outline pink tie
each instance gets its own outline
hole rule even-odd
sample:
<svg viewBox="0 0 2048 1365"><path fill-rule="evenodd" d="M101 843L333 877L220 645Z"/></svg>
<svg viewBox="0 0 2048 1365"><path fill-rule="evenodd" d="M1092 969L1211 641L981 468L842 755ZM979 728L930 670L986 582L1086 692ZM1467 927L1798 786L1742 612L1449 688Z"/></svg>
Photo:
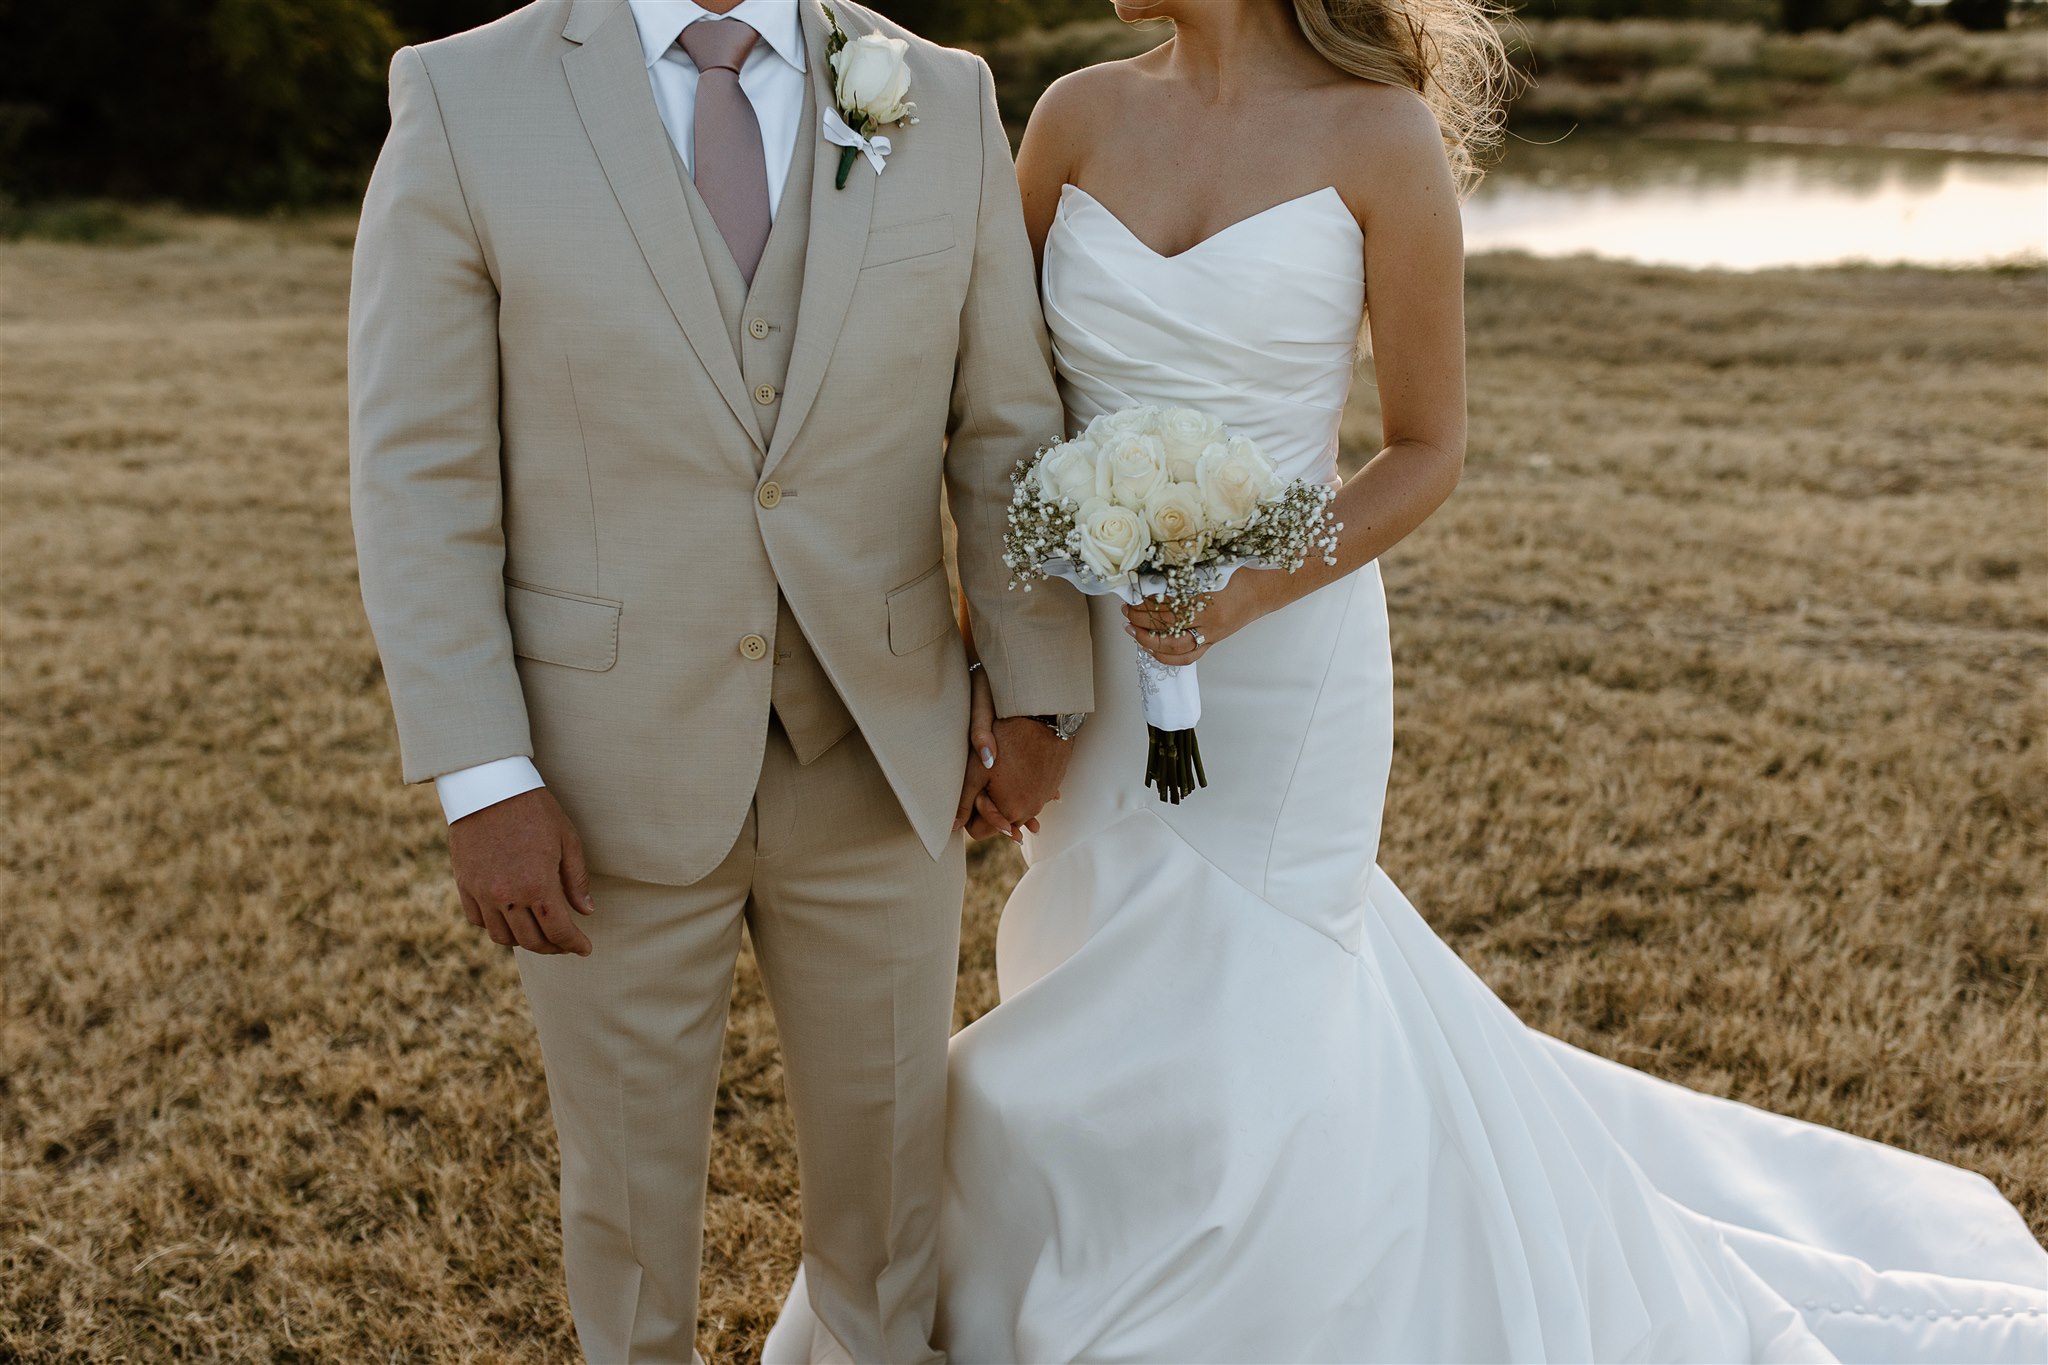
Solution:
<svg viewBox="0 0 2048 1365"><path fill-rule="evenodd" d="M756 112L740 84L739 70L760 35L742 20L727 19L697 21L684 28L677 41L701 72L695 102L693 138L694 181L746 282L751 283L770 233L771 217L762 135Z"/></svg>

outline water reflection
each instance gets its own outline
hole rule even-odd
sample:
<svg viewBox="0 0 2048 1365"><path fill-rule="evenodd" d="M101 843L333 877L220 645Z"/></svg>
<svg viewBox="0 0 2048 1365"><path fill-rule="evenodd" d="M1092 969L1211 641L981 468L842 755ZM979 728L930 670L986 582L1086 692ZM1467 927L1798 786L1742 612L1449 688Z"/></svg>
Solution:
<svg viewBox="0 0 2048 1365"><path fill-rule="evenodd" d="M1953 264L2048 258L2048 159L1895 150L1590 137L1575 134L1552 146L1515 142L1464 209L1468 249L1520 248L1543 256L1584 252L1654 263L1743 269L1863 261Z"/></svg>

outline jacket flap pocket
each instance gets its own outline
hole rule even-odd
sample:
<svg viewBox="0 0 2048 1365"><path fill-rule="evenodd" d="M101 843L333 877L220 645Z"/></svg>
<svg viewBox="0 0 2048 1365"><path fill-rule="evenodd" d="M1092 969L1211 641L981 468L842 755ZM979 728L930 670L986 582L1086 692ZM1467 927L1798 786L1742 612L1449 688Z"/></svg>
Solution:
<svg viewBox="0 0 2048 1365"><path fill-rule="evenodd" d="M923 574L888 595L887 604L889 642L892 653L900 656L910 654L928 646L946 634L953 619L953 597L942 560Z"/></svg>
<svg viewBox="0 0 2048 1365"><path fill-rule="evenodd" d="M933 217L899 224L877 227L870 232L863 261L863 269L949 250L955 245L952 216L943 214Z"/></svg>
<svg viewBox="0 0 2048 1365"><path fill-rule="evenodd" d="M616 664L620 603L568 594L507 582L506 605L515 652L520 657L591 671L606 671Z"/></svg>

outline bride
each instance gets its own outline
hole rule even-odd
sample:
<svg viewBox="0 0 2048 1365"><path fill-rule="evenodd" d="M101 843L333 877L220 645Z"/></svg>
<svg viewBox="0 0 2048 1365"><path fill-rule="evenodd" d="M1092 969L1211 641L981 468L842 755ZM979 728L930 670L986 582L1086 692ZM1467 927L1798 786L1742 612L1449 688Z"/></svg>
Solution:
<svg viewBox="0 0 2048 1365"><path fill-rule="evenodd" d="M1499 49L1481 0L1164 0L1117 5L1122 18L1171 17L1176 36L1146 57L1087 69L1054 85L1036 109L1017 163L1070 427L1138 403L1193 406L1254 437L1289 476L1335 480L1336 437L1367 303L1386 445L1338 494L1338 565L1238 574L1183 636L1155 611L1094 598L1099 712L1077 736L1064 794L1024 839L1029 868L1003 913L997 949L1002 1004L954 1039L936 1345L957 1361L2039 1361L2048 1357L2048 1259L2016 1213L1982 1177L1864 1140L1688 1091L1563 1045L1523 1026L1435 936L1374 861L1392 742L1390 636L1376 559L1432 514L1457 482L1465 437L1459 195L1475 176L1471 154L1498 123ZM1200 660L1207 789L1172 807L1141 786L1145 737L1130 640L1171 665ZM771 1362L845 1359L809 1312L800 1278L763 1357Z"/></svg>

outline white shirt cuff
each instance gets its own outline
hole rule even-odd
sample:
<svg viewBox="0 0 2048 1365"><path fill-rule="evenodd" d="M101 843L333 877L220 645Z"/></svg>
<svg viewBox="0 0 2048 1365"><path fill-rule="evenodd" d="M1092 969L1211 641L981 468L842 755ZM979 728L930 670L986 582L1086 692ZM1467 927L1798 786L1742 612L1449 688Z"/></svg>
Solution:
<svg viewBox="0 0 2048 1365"><path fill-rule="evenodd" d="M469 815L513 797L545 785L531 759L516 755L443 775L434 780L447 823L451 824Z"/></svg>

